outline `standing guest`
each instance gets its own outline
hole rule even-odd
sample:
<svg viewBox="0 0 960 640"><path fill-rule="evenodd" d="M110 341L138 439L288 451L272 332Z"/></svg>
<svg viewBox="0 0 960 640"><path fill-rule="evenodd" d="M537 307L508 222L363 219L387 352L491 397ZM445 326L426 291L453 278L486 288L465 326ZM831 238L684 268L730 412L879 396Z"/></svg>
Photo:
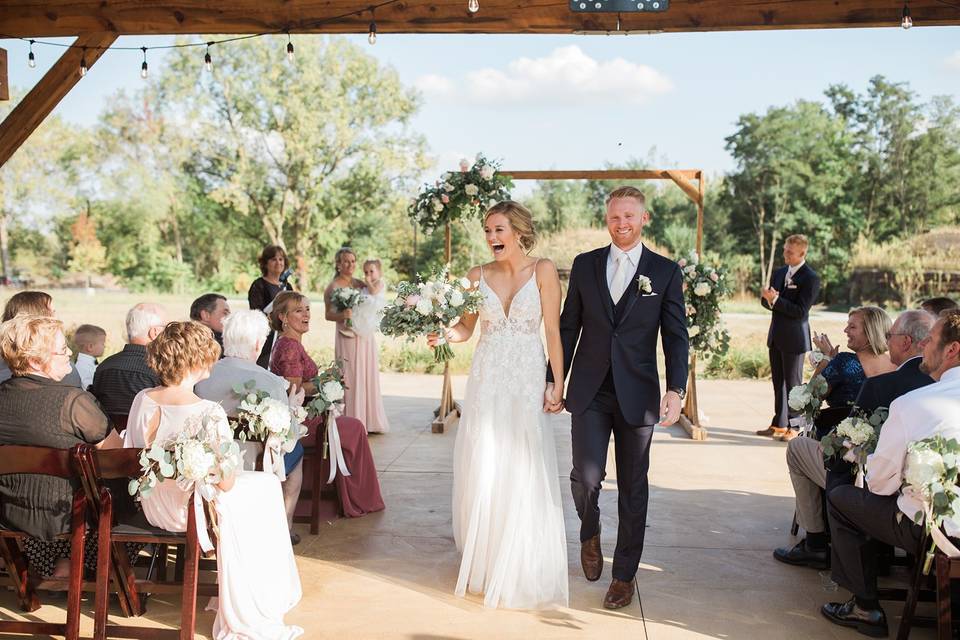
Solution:
<svg viewBox="0 0 960 640"><path fill-rule="evenodd" d="M278 294L283 291L292 291L293 287L286 281L290 274L288 257L284 249L277 245L271 245L264 248L258 260L262 276L254 281L251 285L248 292L248 301L250 310L260 310L269 316L273 301ZM265 369L269 368L270 356L276 336L272 331L268 336L262 351L257 360L257 364Z"/></svg>
<svg viewBox="0 0 960 640"><path fill-rule="evenodd" d="M386 433L389 428L380 390L378 356L375 334L362 335L347 328L346 321L352 318L353 310L338 311L331 299L332 292L339 288L365 289L365 283L353 277L357 261L356 256L350 248L344 247L337 251L335 258L335 276L324 292L326 311L325 316L328 321L336 322L335 353L337 360L342 363L345 384L344 415L356 418L362 422L370 433Z"/></svg>
<svg viewBox="0 0 960 640"><path fill-rule="evenodd" d="M215 339L223 352L223 341L224 321L231 312L226 298L219 294L207 293L194 300L190 309L190 318L203 324L212 330Z"/></svg>
<svg viewBox="0 0 960 640"><path fill-rule="evenodd" d="M98 363L98 358L102 357L105 349L106 331L99 326L87 324L81 324L74 333L73 341L78 350L76 362L76 367L81 379L81 388L86 390L91 386Z"/></svg>
<svg viewBox="0 0 960 640"><path fill-rule="evenodd" d="M915 497L900 493L909 443L940 435L947 439L960 437L960 311L952 310L940 317L924 342L921 369L937 382L908 393L892 402L888 419L883 425L875 451L867 459L866 483L870 490L849 485L836 487L828 495L828 512L832 537L832 579L853 594L847 602L832 602L821 606L821 614L837 625L856 628L860 633L877 637L887 636L887 619L877 596L877 555L870 550L875 540L913 552L919 546L924 528L912 519L923 507ZM948 526L947 535L959 534Z"/></svg>
<svg viewBox="0 0 960 640"><path fill-rule="evenodd" d="M52 297L47 293L40 291L23 291L15 294L8 300L5 306L2 318L4 322L11 319L20 314L37 315L48 317L55 317L55 311ZM71 371L58 381L62 384L81 388L81 378L75 367L71 366ZM11 371L6 361L0 359L0 383L11 377Z"/></svg>
<svg viewBox="0 0 960 640"><path fill-rule="evenodd" d="M818 295L820 287L819 275L805 262L809 244L806 236L798 234L786 238L783 248L784 266L774 272L769 286L762 291L762 306L773 311L767 339L775 404L775 412L768 428L758 431L756 435L789 438L790 418L795 416L789 408L788 397L790 389L801 384L804 354L811 349L809 322L809 312Z"/></svg>
<svg viewBox="0 0 960 640"><path fill-rule="evenodd" d="M271 371L285 378L295 390L303 389L307 396L316 395L317 389L314 380L318 373L318 366L307 353L302 344L303 335L309 330L310 316L310 304L306 296L293 292L283 292L275 299L271 319L272 328L279 334L271 360ZM348 517L356 517L384 509L376 469L363 423L355 418L343 416L336 419L336 425L349 476L337 473L336 484L343 511ZM308 442L315 440L319 419L307 424L310 431L304 440ZM334 464L332 454L329 463Z"/></svg>
<svg viewBox="0 0 960 640"><path fill-rule="evenodd" d="M220 403L229 418L236 418L240 399L233 387L253 381L257 390L268 393L271 398L295 406L301 406L304 398L303 391L287 393L289 383L285 379L257 366L256 360L270 331L268 320L261 311L253 310L242 310L228 316L223 325L223 358L212 367L209 378L196 384L195 392L199 397ZM292 544L300 543L300 537L292 531L293 516L302 485L302 471L303 445L298 442L292 451L284 455L285 472L286 478L282 483L287 521ZM244 469L252 469L256 460L244 458ZM262 454L262 446L257 443L247 443L253 445Z"/></svg>
<svg viewBox="0 0 960 640"><path fill-rule="evenodd" d="M134 399L141 390L157 386L159 382L156 373L147 363L147 345L155 339L166 325L164 309L157 304L147 303L140 303L128 311L125 322L128 340L122 351L112 355L99 364L95 373L91 391L97 398L107 415L116 421L129 414Z"/></svg>
<svg viewBox="0 0 960 640"><path fill-rule="evenodd" d="M806 531L806 537L791 548L779 548L774 551L774 558L784 563L826 569L829 554L823 509L823 491L844 484L851 484L855 478L851 464L844 461L831 461L830 469L825 468L822 445L816 438L796 438L788 444L786 458L796 497L797 522ZM886 334L892 363L898 366L898 370L869 377L863 382L854 404L855 408L868 415L880 407L889 407L895 398L933 382L931 377L919 369L922 358L922 345L936 319L929 312L910 310L902 313Z"/></svg>
<svg viewBox="0 0 960 640"><path fill-rule="evenodd" d="M221 479L209 504L216 512L219 529L216 551L218 578L217 610L212 637L218 640L252 639L291 640L304 634L302 628L284 624L283 617L302 597L301 585L284 518L282 496L278 479L274 474L241 470ZM221 354L209 328L195 322L170 322L146 348L148 365L157 373L160 385L139 392L134 401L124 441L127 447L146 448L156 441L164 442L179 435L201 420L211 420L219 426L226 427L227 418L221 405L199 398L193 391L197 383L206 378ZM192 490L186 491L176 482L160 482L141 502L144 515L153 526L174 532L186 531Z"/></svg>
<svg viewBox="0 0 960 640"><path fill-rule="evenodd" d="M957 302L947 297L935 297L925 300L921 305L922 309L938 316L944 311L956 309L958 308Z"/></svg>

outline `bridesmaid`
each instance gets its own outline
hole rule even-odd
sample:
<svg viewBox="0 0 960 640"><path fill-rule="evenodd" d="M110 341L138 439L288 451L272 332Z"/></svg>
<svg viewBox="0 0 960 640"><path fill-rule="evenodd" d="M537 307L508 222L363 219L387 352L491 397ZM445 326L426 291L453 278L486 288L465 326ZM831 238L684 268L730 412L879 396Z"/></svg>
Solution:
<svg viewBox="0 0 960 640"><path fill-rule="evenodd" d="M310 303L306 297L296 292L283 292L276 297L270 319L271 325L279 334L271 359L270 371L287 379L293 389L302 388L308 397L318 392L312 379L318 374L318 366L307 353L302 343L303 336L310 328ZM367 513L384 510L384 506L374 461L363 425L358 419L341 415L336 422L346 465L351 476L345 476L338 472L335 481L344 514L349 517L358 517ZM311 432L315 432L316 421L307 425ZM308 435L304 440L308 442L312 435Z"/></svg>
<svg viewBox="0 0 960 640"><path fill-rule="evenodd" d="M350 287L360 290L364 289L366 283L353 277L357 262L356 256L350 248L344 247L337 251L335 259L336 275L323 293L326 306L325 318L336 323L335 348L336 359L342 363L345 385L345 415L358 418L365 425L369 433L385 433L390 429L383 405L380 389L378 357L375 335L361 336L346 328L345 321L351 317L353 310L337 311L331 300L331 293L338 288Z"/></svg>
<svg viewBox="0 0 960 640"><path fill-rule="evenodd" d="M293 289L286 279L282 277L289 267L289 261L285 250L277 245L269 245L263 249L258 261L262 276L254 281L251 285L248 292L248 302L250 310L260 310L269 316L269 308L275 297L282 291L292 291ZM271 331L268 335L261 352L257 360L257 364L265 369L269 368L270 356L275 338L275 333Z"/></svg>

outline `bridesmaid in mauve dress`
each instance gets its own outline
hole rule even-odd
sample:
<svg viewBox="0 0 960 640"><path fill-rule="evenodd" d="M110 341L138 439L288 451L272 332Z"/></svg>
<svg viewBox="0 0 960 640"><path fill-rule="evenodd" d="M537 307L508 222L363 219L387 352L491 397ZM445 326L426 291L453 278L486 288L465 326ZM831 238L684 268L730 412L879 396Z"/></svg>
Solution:
<svg viewBox="0 0 960 640"><path fill-rule="evenodd" d="M279 334L271 356L270 368L272 372L285 378L293 386L303 387L307 396L317 394L313 379L318 373L318 366L307 353L302 344L302 336L309 330L310 314L310 304L306 296L295 292L282 292L276 297L271 315L271 325ZM345 462L350 475L346 476L338 472L335 481L344 514L350 517L357 517L385 509L381 493L375 465L363 424L357 419L341 416L336 422ZM303 439L308 442L316 432L318 419L307 423L310 433Z"/></svg>
<svg viewBox="0 0 960 640"><path fill-rule="evenodd" d="M378 355L375 334L361 335L347 327L346 320L351 318L352 310L338 311L331 301L331 294L335 289L349 287L364 291L366 284L353 277L357 261L352 249L343 246L336 254L336 275L324 292L327 320L336 322L335 349L336 358L342 363L345 385L344 414L358 419L365 425L369 433L386 433L389 429L380 390Z"/></svg>

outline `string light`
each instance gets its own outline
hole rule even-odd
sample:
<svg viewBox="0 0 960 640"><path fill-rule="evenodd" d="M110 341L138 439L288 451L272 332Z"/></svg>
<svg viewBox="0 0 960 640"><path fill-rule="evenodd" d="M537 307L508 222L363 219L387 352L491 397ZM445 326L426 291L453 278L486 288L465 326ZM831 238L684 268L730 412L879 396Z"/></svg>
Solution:
<svg viewBox="0 0 960 640"><path fill-rule="evenodd" d="M143 79L147 79L148 75L148 65L146 56L147 48L145 47L141 47L143 54L143 61L141 66L140 77Z"/></svg>
<svg viewBox="0 0 960 640"><path fill-rule="evenodd" d="M88 68L85 57L86 49L85 45L82 49L79 71L80 76L83 77L87 74Z"/></svg>
<svg viewBox="0 0 960 640"><path fill-rule="evenodd" d="M210 47L213 43L208 41L205 55L204 60L205 67L207 72L212 72L213 68L212 57L210 51Z"/></svg>
<svg viewBox="0 0 960 640"><path fill-rule="evenodd" d="M467 8L470 13L476 13L480 10L479 0L468 0Z"/></svg>
<svg viewBox="0 0 960 640"><path fill-rule="evenodd" d="M295 51L289 31L287 32L288 38L288 42L286 48L286 52L287 58L290 63L294 62L295 56L294 51Z"/></svg>
<svg viewBox="0 0 960 640"><path fill-rule="evenodd" d="M371 21L369 27L368 41L370 45L375 45L377 38L377 28L375 20L373 15L373 11L371 8Z"/></svg>
<svg viewBox="0 0 960 640"><path fill-rule="evenodd" d="M29 42L28 65L31 68L35 68L36 64L35 55L33 51L33 45L35 40L31 39Z"/></svg>
<svg viewBox="0 0 960 640"><path fill-rule="evenodd" d="M902 18L901 25L903 29L910 29L913 25L911 14L909 8L905 2L903 7L902 14Z"/></svg>

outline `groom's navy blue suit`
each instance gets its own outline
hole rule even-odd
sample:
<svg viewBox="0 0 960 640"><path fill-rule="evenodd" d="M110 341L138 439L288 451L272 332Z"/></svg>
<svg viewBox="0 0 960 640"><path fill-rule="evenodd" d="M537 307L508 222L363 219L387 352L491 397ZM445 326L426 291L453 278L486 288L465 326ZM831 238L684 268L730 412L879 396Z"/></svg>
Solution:
<svg viewBox="0 0 960 640"><path fill-rule="evenodd" d="M660 334L666 361L667 388L686 388L689 350L681 272L678 264L644 247L636 271L620 301L614 306L606 280L609 246L576 256L571 270L568 291L560 320L565 375L570 372L565 405L572 415L573 469L571 473L572 492L581 521L581 543L600 533L598 497L605 470L610 434L614 434L619 502L619 528L612 577L626 581L634 579L643 549L649 489L648 485L649 449L654 426L660 419L660 389L657 365L657 339ZM642 275L650 279L652 294L640 292L637 280Z"/></svg>

